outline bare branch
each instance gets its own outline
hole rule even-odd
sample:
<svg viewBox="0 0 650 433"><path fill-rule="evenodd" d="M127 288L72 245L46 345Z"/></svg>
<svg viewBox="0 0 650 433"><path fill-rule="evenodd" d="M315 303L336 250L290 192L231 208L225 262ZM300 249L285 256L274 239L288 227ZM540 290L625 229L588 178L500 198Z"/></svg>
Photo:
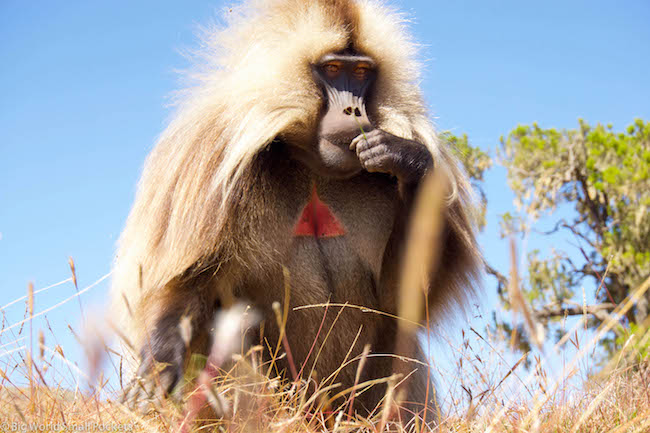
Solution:
<svg viewBox="0 0 650 433"><path fill-rule="evenodd" d="M499 294L503 293L504 288L508 286L508 279L502 274L497 270L485 261L484 260L484 264L486 272L496 278L498 283L497 289Z"/></svg>
<svg viewBox="0 0 650 433"><path fill-rule="evenodd" d="M573 316L586 314L590 314L600 319L603 317L603 313L608 313L612 311L616 308L616 305L612 303L604 303L600 304L583 306L579 305L568 306L548 305L543 307L535 313L538 319L546 319L566 316Z"/></svg>
<svg viewBox="0 0 650 433"><path fill-rule="evenodd" d="M565 228L569 230L577 237L581 239L587 243L593 248L596 249L597 247L592 240L587 237L588 236L584 234L579 231L578 232L577 226L571 225L564 223L561 228Z"/></svg>
<svg viewBox="0 0 650 433"><path fill-rule="evenodd" d="M564 225L566 225L566 220L564 219L560 219L551 230L547 231L545 231L534 229L532 230L536 233L544 235L549 235L554 234L559 231L560 228Z"/></svg>
<svg viewBox="0 0 650 433"><path fill-rule="evenodd" d="M537 233L544 235L549 235L557 233L560 229L564 228L570 231L577 237L583 240L593 248L597 248L593 241L585 234L580 232L578 229L578 225L586 221L582 218L570 224L564 219L559 220L551 230L547 231L533 230Z"/></svg>

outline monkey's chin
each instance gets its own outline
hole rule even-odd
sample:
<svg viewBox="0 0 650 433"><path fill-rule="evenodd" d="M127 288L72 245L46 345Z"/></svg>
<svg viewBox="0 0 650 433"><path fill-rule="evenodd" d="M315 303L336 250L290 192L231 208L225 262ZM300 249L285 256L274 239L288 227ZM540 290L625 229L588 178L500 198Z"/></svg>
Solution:
<svg viewBox="0 0 650 433"><path fill-rule="evenodd" d="M302 147L292 147L291 152L292 157L306 165L312 171L319 176L327 178L342 179L350 178L362 171L361 165L355 152L351 151L346 147L336 145L325 139L321 138L315 148L310 149L306 149Z"/></svg>

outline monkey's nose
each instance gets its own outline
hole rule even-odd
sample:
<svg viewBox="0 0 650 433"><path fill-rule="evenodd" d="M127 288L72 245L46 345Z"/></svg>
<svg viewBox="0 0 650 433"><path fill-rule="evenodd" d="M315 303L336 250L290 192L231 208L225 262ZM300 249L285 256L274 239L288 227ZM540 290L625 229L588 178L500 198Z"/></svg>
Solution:
<svg viewBox="0 0 650 433"><path fill-rule="evenodd" d="M350 116L354 121L354 125L363 130L361 131L367 132L374 129L370 123L366 115L362 112L358 106L353 107L349 106L342 111L346 116Z"/></svg>
<svg viewBox="0 0 650 433"><path fill-rule="evenodd" d="M320 128L321 137L324 137L333 144L345 148L347 148L352 140L362 133L366 133L374 129L369 120L365 112L365 107L360 103L358 104L353 102L349 102L344 105L334 106L330 106L328 110L321 119Z"/></svg>
<svg viewBox="0 0 650 433"><path fill-rule="evenodd" d="M352 108L354 107L349 106L343 110L343 113L347 115L353 115L356 117L362 117L362 114L359 108L357 107Z"/></svg>

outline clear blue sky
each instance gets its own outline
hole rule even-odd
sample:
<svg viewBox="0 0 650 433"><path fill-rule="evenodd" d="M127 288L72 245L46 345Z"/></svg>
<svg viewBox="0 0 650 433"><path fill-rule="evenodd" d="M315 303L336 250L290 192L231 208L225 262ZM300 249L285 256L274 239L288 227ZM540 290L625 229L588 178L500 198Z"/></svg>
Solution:
<svg viewBox="0 0 650 433"><path fill-rule="evenodd" d="M168 97L178 86L176 70L188 66L178 50L194 47L196 26L219 16L221 9L231 3L219 1L61 2L1 0L0 13L0 307L25 294L27 281L33 281L37 289L68 278L67 257L74 257L82 289L109 272L115 244L131 204L142 163L169 116ZM494 149L500 137L519 123L539 122L542 126L575 128L579 116L591 122L610 122L621 129L635 117L650 118L650 3L644 0L614 1L483 2L478 1L403 1L394 3L412 15L412 29L422 45L426 68L422 85L438 127L469 135L471 141L485 149ZM481 238L482 249L497 267L507 272L507 246L497 235L498 215L511 209L512 197L506 186L503 169L492 169L485 183L489 201L488 226ZM82 359L66 324L79 325L79 306L76 299L46 315L71 359ZM36 296L36 313L75 293L68 283ZM104 282L82 297L85 306L103 303L108 285ZM25 305L19 302L6 310L8 324L21 320ZM494 303L494 288L489 284L482 302L487 311ZM15 346L1 347L12 338L6 332L0 341L0 366L4 361L2 352ZM40 318L34 325L36 329L45 325Z"/></svg>

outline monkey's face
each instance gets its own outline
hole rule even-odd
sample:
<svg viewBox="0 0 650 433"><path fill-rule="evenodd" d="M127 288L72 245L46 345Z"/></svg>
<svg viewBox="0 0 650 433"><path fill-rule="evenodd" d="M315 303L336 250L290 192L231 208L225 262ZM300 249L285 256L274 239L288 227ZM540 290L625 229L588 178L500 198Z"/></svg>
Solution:
<svg viewBox="0 0 650 433"><path fill-rule="evenodd" d="M366 111L366 103L376 75L375 63L369 56L345 53L328 54L323 57L312 67L314 78L322 90L323 100L321 116L318 126L316 140L307 148L301 147L296 149L295 155L317 173L325 177L347 178L361 171L361 165L355 152L349 149L351 141L358 136L373 129Z"/></svg>

